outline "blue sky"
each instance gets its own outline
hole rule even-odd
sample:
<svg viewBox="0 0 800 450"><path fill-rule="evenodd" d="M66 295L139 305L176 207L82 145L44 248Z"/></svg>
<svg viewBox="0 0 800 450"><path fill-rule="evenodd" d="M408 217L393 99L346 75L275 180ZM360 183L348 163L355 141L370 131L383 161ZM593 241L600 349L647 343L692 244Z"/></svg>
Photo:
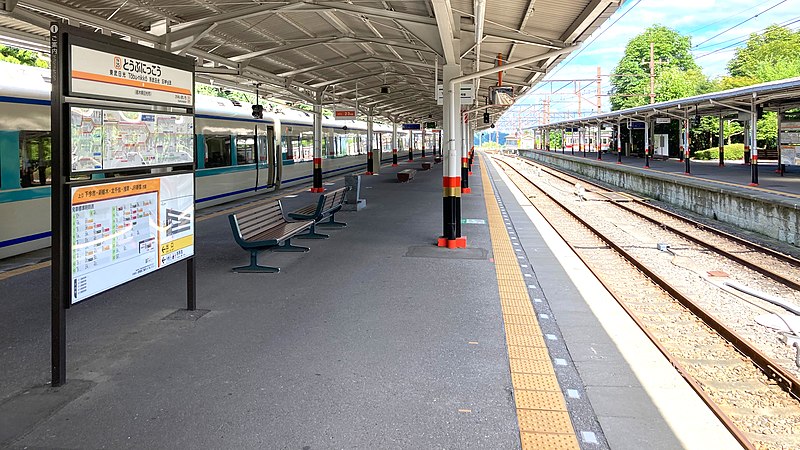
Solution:
<svg viewBox="0 0 800 450"><path fill-rule="evenodd" d="M693 45L697 46L693 52L704 73L712 78L726 75L725 65L734 55L736 48L745 45L737 42L746 39L750 33L759 32L771 24L793 22L787 25L792 30L800 30L800 0L639 0L629 0L585 43L580 54L568 58L545 78L561 80L595 78L599 65L603 74L610 74L623 55L627 42L652 24L663 24L691 37ZM516 105L505 115L498 125L505 129L518 123L515 111L523 110L522 117L532 117L531 112L539 109L544 96L532 95L518 100ZM577 100L575 94L568 96L551 96L551 112L577 110ZM583 83L587 88L585 98L594 102L596 86L588 87L588 83ZM533 92L549 92L552 85L543 83ZM608 77L604 77L602 89L604 93L610 89ZM608 97L603 97L603 111L608 109ZM737 26L741 22L774 6L775 7ZM593 107L583 100L582 111ZM556 89L566 84L553 84ZM714 37L732 26L731 30ZM620 20L612 25L623 14Z"/></svg>

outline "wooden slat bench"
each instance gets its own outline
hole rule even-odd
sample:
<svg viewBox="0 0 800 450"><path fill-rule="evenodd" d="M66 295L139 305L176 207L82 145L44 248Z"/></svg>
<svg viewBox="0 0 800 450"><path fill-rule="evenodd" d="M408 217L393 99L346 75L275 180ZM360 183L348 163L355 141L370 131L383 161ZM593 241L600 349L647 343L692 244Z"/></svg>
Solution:
<svg viewBox="0 0 800 450"><path fill-rule="evenodd" d="M416 173L416 169L406 169L399 171L397 174L397 178L399 182L407 182L414 177Z"/></svg>
<svg viewBox="0 0 800 450"><path fill-rule="evenodd" d="M297 238L308 239L324 239L330 236L316 232L316 227L345 227L347 223L335 221L335 213L341 210L348 188L344 187L320 195L317 202L309 204L288 214L289 218L294 220L305 221L311 220L312 224L308 232L297 236ZM318 223L326 218L330 219L326 222Z"/></svg>
<svg viewBox="0 0 800 450"><path fill-rule="evenodd" d="M280 268L257 265L258 251L269 250L280 252L307 252L309 248L292 245L290 240L312 225L313 221L288 222L284 216L280 201L274 201L228 216L235 240L244 249L250 251L250 266L235 267L232 271L249 273L262 272L279 272Z"/></svg>

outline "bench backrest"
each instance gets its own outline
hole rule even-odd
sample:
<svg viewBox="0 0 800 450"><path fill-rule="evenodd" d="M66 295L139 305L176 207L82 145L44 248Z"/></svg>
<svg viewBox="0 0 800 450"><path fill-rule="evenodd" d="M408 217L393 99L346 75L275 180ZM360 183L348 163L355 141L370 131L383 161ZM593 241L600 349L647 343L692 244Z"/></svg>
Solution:
<svg viewBox="0 0 800 450"><path fill-rule="evenodd" d="M233 215L233 217L238 227L238 231L242 238L246 240L268 229L285 222L280 201L273 201Z"/></svg>
<svg viewBox="0 0 800 450"><path fill-rule="evenodd" d="M330 210L339 206L343 203L347 189L348 188L341 188L323 195L324 201L322 208L320 212L325 212Z"/></svg>

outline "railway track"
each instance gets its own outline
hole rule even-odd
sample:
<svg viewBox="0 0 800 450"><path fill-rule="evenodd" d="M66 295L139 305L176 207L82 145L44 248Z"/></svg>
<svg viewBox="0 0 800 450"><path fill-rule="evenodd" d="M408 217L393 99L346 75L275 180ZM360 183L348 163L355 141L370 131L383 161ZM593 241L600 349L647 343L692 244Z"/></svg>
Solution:
<svg viewBox="0 0 800 450"><path fill-rule="evenodd" d="M705 402L745 448L778 449L800 447L800 404L797 400L800 389L800 380L697 302L650 268L622 244L596 227L563 200L539 186L534 178L524 173L524 169L505 159L495 158L500 166L540 213L571 247Z"/></svg>
<svg viewBox="0 0 800 450"><path fill-rule="evenodd" d="M629 197L629 203L613 202L616 206L623 209L684 238L710 249L723 256L795 290L800 292L800 260L790 256L686 217L648 203L634 197ZM539 167L550 175L572 184L577 182L591 186L590 192L605 195L613 193L613 191L589 180L578 178L550 168L536 164L525 159L521 159L525 164L535 167Z"/></svg>

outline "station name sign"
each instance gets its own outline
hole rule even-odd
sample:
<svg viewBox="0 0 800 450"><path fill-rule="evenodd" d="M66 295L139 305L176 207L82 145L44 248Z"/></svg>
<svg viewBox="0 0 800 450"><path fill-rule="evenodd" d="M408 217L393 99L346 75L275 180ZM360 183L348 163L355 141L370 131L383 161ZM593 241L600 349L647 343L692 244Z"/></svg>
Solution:
<svg viewBox="0 0 800 450"><path fill-rule="evenodd" d="M194 78L192 72L140 59L128 57L72 44L70 54L70 95L97 96L118 100L127 100L139 103L155 103L183 107L193 107L193 94Z"/></svg>
<svg viewBox="0 0 800 450"><path fill-rule="evenodd" d="M402 125L402 130L420 130L421 128L421 124L417 123L405 123L403 124Z"/></svg>

